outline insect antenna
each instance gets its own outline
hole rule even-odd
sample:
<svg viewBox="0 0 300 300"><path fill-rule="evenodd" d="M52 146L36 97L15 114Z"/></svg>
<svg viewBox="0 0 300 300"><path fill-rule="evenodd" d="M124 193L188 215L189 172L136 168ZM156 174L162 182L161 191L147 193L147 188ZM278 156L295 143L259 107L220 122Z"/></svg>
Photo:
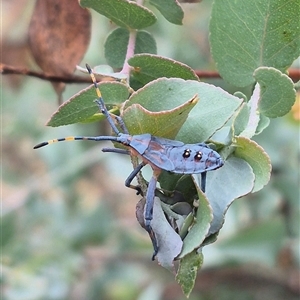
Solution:
<svg viewBox="0 0 300 300"><path fill-rule="evenodd" d="M96 141L111 141L121 143L125 142L118 137L112 136L98 136L94 137L76 136L70 136L68 137L53 139L48 141L42 142L36 145L33 149L37 149L53 143L65 141L85 140Z"/></svg>
<svg viewBox="0 0 300 300"><path fill-rule="evenodd" d="M105 105L99 88L94 75L91 68L87 63L86 66L86 67L90 75L97 93L98 99L96 100L95 101L99 107L100 111L104 114L110 125L115 133L119 136L120 132L114 123L114 122Z"/></svg>
<svg viewBox="0 0 300 300"><path fill-rule="evenodd" d="M99 88L94 75L91 68L87 63L86 67L90 75L96 91L98 97L95 101L97 104L100 110L105 116L113 130L117 135L116 137L114 136L99 136L93 137L77 136L73 136L62 138L54 139L44 142L40 143L35 146L34 145L34 149L37 149L53 143L64 141L86 140L95 141L112 141L126 144L127 142L126 138L123 138L119 136L123 134L120 132L116 126L112 117L108 111L105 105ZM129 133L123 121L120 116L115 116L116 119L120 126L125 132L125 133Z"/></svg>

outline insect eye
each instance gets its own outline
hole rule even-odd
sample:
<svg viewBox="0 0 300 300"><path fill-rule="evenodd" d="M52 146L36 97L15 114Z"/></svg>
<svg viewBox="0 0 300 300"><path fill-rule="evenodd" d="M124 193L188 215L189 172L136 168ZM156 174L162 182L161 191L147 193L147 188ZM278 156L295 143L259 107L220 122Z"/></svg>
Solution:
<svg viewBox="0 0 300 300"><path fill-rule="evenodd" d="M183 156L182 154L183 158L187 158L190 157L191 150L190 149L186 149L183 154Z"/></svg>
<svg viewBox="0 0 300 300"><path fill-rule="evenodd" d="M200 161L202 157L202 153L199 151L195 154L194 158L196 161Z"/></svg>

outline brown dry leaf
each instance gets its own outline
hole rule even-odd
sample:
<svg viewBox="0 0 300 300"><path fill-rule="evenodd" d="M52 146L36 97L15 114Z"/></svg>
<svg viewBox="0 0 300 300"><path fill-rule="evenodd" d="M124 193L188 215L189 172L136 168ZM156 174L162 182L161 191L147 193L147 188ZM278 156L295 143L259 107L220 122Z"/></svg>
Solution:
<svg viewBox="0 0 300 300"><path fill-rule="evenodd" d="M37 63L46 74L60 76L68 76L72 74L85 53L89 43L91 30L91 16L89 11L80 7L77 0L37 0L30 24L29 31L29 42L32 53ZM65 83L52 82L53 86L60 99L63 91L65 87Z"/></svg>

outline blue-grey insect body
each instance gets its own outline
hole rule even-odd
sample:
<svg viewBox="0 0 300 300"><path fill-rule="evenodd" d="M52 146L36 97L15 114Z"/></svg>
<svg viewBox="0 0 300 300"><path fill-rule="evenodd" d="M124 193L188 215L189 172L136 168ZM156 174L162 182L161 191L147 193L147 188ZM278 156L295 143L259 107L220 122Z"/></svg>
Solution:
<svg viewBox="0 0 300 300"><path fill-rule="evenodd" d="M195 174L217 169L223 165L223 161L218 153L210 148L205 144L201 143L197 144L184 144L183 142L165 139L152 136L148 147L142 155L145 158L153 164L162 169L168 171L179 174Z"/></svg>
<svg viewBox="0 0 300 300"><path fill-rule="evenodd" d="M116 136L98 136L94 137L74 136L63 138L50 140L39 144L33 148L36 149L55 142L81 140L100 141L107 140L120 143L128 149L104 148L103 152L112 152L140 156L142 161L131 173L125 181L125 186L135 189L139 192L141 192L139 187L131 185L133 179L146 164L149 164L153 170L153 174L149 182L146 197L146 201L144 213L145 227L151 239L154 249L153 260L159 249L155 235L150 224L153 217L153 206L157 181L162 170L180 174L196 174L201 173L201 188L204 193L205 191L206 172L220 168L224 163L220 155L204 143L190 144L185 144L182 142L153 136L148 133L139 135L130 135L122 119L118 116L114 116L122 129L123 133L119 131L112 118L106 108L95 78L90 67L87 64L87 69L90 74L98 96L96 102L100 110L106 117Z"/></svg>

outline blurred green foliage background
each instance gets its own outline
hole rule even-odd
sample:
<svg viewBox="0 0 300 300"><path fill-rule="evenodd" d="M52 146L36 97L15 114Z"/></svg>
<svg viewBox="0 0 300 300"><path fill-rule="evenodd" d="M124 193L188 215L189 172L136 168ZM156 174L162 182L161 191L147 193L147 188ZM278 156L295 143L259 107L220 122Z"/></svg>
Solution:
<svg viewBox="0 0 300 300"><path fill-rule="evenodd" d="M36 151L32 149L35 144L44 140L71 135L95 135L109 133L106 124L75 125L58 128L44 127L46 122L57 107L56 95L48 82L33 78L17 75L4 75L1 81L2 124L1 137L1 188L2 208L1 231L1 255L2 261L1 288L2 298L11 300L60 299L122 299L126 300L185 299L176 283L173 275L150 260L152 251L148 236L135 219L135 206L139 199L135 192L126 188L123 182L132 169L129 158L110 153L102 153L101 149L106 143L96 144L85 142L61 143ZM271 158L273 169L271 181L262 191L236 201L229 209L224 226L216 243L204 249L204 267L201 271L190 299L299 299L299 216L299 122L290 114L283 118L272 120L268 129L255 139L265 149ZM158 42L158 53L185 63L195 69L214 70L214 65L209 51L208 36L208 26L211 6L209 1L184 6L185 12L184 27L172 25L159 16L158 24L149 28ZM27 50L27 31L33 5L30 1L15 1L3 6L2 58L4 63L20 67L25 65L32 69L37 69ZM102 45L108 32L114 26L103 17L93 14L92 41L83 60L91 65L104 64ZM82 84L69 84L63 95L64 101L87 85ZM231 93L236 89L219 80L209 80L213 84L221 86ZM249 94L251 87L242 91Z"/></svg>

